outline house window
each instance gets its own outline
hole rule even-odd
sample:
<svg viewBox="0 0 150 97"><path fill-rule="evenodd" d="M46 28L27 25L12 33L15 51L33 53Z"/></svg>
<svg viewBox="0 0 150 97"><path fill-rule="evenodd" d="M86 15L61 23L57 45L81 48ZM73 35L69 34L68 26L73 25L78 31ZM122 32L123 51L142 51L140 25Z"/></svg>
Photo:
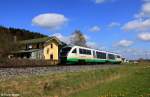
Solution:
<svg viewBox="0 0 150 97"><path fill-rule="evenodd" d="M49 54L49 48L47 48L47 54Z"/></svg>
<svg viewBox="0 0 150 97"><path fill-rule="evenodd" d="M31 49L32 49L32 45L29 45L28 48Z"/></svg>
<svg viewBox="0 0 150 97"><path fill-rule="evenodd" d="M37 44L37 49L39 49L40 44Z"/></svg>
<svg viewBox="0 0 150 97"><path fill-rule="evenodd" d="M51 48L53 48L53 44L51 44Z"/></svg>
<svg viewBox="0 0 150 97"><path fill-rule="evenodd" d="M50 55L50 60L53 60L53 54Z"/></svg>

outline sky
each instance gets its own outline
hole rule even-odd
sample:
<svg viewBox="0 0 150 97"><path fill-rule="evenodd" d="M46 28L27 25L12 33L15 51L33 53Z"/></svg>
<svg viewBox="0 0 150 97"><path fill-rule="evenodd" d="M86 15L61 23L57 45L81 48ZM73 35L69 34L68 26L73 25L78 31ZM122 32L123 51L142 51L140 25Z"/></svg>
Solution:
<svg viewBox="0 0 150 97"><path fill-rule="evenodd" d="M121 54L128 59L150 58L150 0L1 0L0 5L0 25L8 27L12 27L26 29L32 31L39 32L43 34L51 36L53 35L59 37L63 41L68 42L72 34L75 30L79 30L83 33L87 40L87 45L91 46L91 47L109 51L116 52Z"/></svg>

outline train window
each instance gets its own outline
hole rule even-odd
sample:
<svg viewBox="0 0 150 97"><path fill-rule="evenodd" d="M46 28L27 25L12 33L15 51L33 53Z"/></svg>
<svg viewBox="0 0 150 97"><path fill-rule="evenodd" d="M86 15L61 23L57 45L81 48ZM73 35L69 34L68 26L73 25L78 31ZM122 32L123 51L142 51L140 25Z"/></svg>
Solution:
<svg viewBox="0 0 150 97"><path fill-rule="evenodd" d="M72 52L73 53L77 53L76 47Z"/></svg>
<svg viewBox="0 0 150 97"><path fill-rule="evenodd" d="M84 54L84 49L79 49L79 53L82 54Z"/></svg>
<svg viewBox="0 0 150 97"><path fill-rule="evenodd" d="M91 50L86 50L86 54L91 55Z"/></svg>
<svg viewBox="0 0 150 97"><path fill-rule="evenodd" d="M82 53L85 54L86 54L86 50L84 49L82 49Z"/></svg>
<svg viewBox="0 0 150 97"><path fill-rule="evenodd" d="M82 49L79 49L79 53L82 54L83 54Z"/></svg>
<svg viewBox="0 0 150 97"><path fill-rule="evenodd" d="M96 52L97 58L102 59L106 59L106 53L100 52Z"/></svg>
<svg viewBox="0 0 150 97"><path fill-rule="evenodd" d="M71 47L65 47L64 49L63 47L60 53L61 56L67 56L68 53L71 49Z"/></svg>
<svg viewBox="0 0 150 97"><path fill-rule="evenodd" d="M117 56L117 58L122 58L119 56Z"/></svg>
<svg viewBox="0 0 150 97"><path fill-rule="evenodd" d="M91 50L83 49L79 49L79 52L80 54L91 55Z"/></svg>
<svg viewBox="0 0 150 97"><path fill-rule="evenodd" d="M108 58L114 60L115 60L115 55L111 54L108 54Z"/></svg>

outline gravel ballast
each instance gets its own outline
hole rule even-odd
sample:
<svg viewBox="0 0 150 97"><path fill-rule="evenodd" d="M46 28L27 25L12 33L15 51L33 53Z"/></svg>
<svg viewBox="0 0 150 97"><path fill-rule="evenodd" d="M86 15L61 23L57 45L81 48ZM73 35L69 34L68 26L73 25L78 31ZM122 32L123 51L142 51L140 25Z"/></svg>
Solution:
<svg viewBox="0 0 150 97"><path fill-rule="evenodd" d="M18 68L0 68L0 80L11 78L17 76L24 76L37 75L41 75L51 73L55 73L70 72L76 72L85 70L89 70L102 69L106 69L113 68L121 66L122 65L108 65L104 64L106 65L83 65L67 66L58 66L42 67L34 67Z"/></svg>

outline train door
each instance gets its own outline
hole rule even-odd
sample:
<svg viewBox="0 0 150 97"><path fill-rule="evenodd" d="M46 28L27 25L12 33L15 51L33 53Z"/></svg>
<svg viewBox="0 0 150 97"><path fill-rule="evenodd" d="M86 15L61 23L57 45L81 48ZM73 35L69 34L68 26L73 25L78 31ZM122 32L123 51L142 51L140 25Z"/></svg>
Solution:
<svg viewBox="0 0 150 97"><path fill-rule="evenodd" d="M93 58L96 58L96 53L97 52L93 51Z"/></svg>
<svg viewBox="0 0 150 97"><path fill-rule="evenodd" d="M69 53L68 57L72 63L73 64L78 62L77 49L78 48L76 48L72 49L73 50Z"/></svg>
<svg viewBox="0 0 150 97"><path fill-rule="evenodd" d="M77 57L77 48L74 48L71 53L72 57Z"/></svg>

